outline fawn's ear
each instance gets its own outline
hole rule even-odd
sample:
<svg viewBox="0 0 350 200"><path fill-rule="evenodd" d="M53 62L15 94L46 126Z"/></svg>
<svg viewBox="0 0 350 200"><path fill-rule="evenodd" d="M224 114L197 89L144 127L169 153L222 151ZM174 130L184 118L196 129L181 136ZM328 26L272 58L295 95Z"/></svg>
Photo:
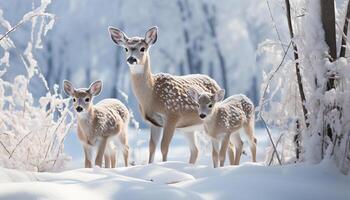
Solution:
<svg viewBox="0 0 350 200"><path fill-rule="evenodd" d="M93 82L90 86L88 90L88 91L91 95L95 96L99 95L102 89L102 81L100 80Z"/></svg>
<svg viewBox="0 0 350 200"><path fill-rule="evenodd" d="M188 95L193 101L197 103L198 101L199 95L197 91L198 90L194 90L196 89L190 87L188 90Z"/></svg>
<svg viewBox="0 0 350 200"><path fill-rule="evenodd" d="M128 40L128 38L125 33L117 28L111 26L110 25L108 29L111 37L111 38L117 45L125 47L126 43Z"/></svg>
<svg viewBox="0 0 350 200"><path fill-rule="evenodd" d="M214 99L216 103L217 102L218 102L223 100L225 95L225 90L223 89L220 90L215 93Z"/></svg>
<svg viewBox="0 0 350 200"><path fill-rule="evenodd" d="M64 80L63 83L65 93L70 96L73 96L74 94L75 89L71 82L67 80Z"/></svg>
<svg viewBox="0 0 350 200"><path fill-rule="evenodd" d="M158 29L155 25L154 27L152 27L146 32L145 37L145 41L148 45L152 45L157 41Z"/></svg>

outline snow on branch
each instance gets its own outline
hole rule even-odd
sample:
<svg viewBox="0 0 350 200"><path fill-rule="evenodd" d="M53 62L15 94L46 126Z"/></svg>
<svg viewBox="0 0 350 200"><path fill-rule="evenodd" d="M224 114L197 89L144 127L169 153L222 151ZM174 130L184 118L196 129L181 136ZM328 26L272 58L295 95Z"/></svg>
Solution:
<svg viewBox="0 0 350 200"><path fill-rule="evenodd" d="M41 0L40 5L32 10L23 15L22 19L13 27L3 16L3 11L0 9L0 25L7 29L6 33L0 36L0 46L4 50L4 54L0 61L2 69L0 69L0 166L25 170L36 171L52 171L62 169L70 158L64 154L64 141L74 121L74 116L69 110L69 99L63 99L58 92L58 86L54 85L54 91L50 92L45 79L41 73L33 49L42 48L42 41L49 30L53 28L54 22L54 15L45 11L51 2L50 0ZM9 50L17 47L11 38L11 33L15 31L27 22L31 22L31 36L26 48L19 56L27 72L25 75L18 74L12 82L6 81L1 78L6 72L6 67L11 67L9 60L10 55ZM39 98L37 102L29 89L29 82L37 75L43 82L47 90L46 95Z"/></svg>

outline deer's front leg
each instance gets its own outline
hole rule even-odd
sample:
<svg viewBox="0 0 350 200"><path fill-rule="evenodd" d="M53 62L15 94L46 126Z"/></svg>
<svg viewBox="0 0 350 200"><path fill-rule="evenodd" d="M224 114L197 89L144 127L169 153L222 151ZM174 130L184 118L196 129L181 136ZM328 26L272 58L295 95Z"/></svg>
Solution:
<svg viewBox="0 0 350 200"><path fill-rule="evenodd" d="M223 167L225 162L226 156L226 154L228 146L230 139L230 134L226 133L222 141L220 152L220 166Z"/></svg>
<svg viewBox="0 0 350 200"><path fill-rule="evenodd" d="M101 137L98 147L97 154L95 161L95 165L97 165L101 167L102 167L102 163L103 157L106 147L107 142L107 138L103 137Z"/></svg>
<svg viewBox="0 0 350 200"><path fill-rule="evenodd" d="M85 157L85 168L90 168L92 167L91 156L92 158L91 154L92 156L92 151L90 147L83 146Z"/></svg>
<svg viewBox="0 0 350 200"><path fill-rule="evenodd" d="M163 135L161 143L161 147L162 157L163 162L166 161L167 161L167 156L169 148L170 143L174 134L174 133L178 119L176 118L174 118L168 117L165 124L163 132Z"/></svg>
<svg viewBox="0 0 350 200"><path fill-rule="evenodd" d="M212 156L213 164L214 168L217 168L219 163L219 146L220 144L218 140L214 138L210 139L212 140Z"/></svg>
<svg viewBox="0 0 350 200"><path fill-rule="evenodd" d="M160 137L161 133L161 127L153 126L152 124L151 128L151 132L149 144L149 163L153 163L154 159L155 152L157 145L159 142Z"/></svg>

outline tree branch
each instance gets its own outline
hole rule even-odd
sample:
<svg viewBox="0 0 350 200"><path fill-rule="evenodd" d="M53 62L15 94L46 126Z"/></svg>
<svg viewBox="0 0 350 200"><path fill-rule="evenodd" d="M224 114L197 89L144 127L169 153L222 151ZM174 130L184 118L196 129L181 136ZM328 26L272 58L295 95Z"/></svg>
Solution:
<svg viewBox="0 0 350 200"><path fill-rule="evenodd" d="M290 4L289 0L285 0L287 14L288 24L289 31L293 46L293 51L295 63L295 67L297 79L298 87L301 100L301 103L305 121L306 127L309 127L308 118L308 112L305 105L306 100L304 91L303 86L302 79L300 71L298 58L299 58L297 46L293 40L294 36L293 28L292 23L290 9Z"/></svg>
<svg viewBox="0 0 350 200"><path fill-rule="evenodd" d="M339 57L345 57L346 51L347 36L348 30L348 25L350 18L350 1L348 1L347 11L346 13L343 29L343 31L341 43L341 47Z"/></svg>

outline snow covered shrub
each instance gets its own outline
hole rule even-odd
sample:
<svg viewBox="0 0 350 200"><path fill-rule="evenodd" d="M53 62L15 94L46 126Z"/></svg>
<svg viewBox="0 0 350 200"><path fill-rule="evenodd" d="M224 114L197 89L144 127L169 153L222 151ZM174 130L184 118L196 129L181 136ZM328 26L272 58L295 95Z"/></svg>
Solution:
<svg viewBox="0 0 350 200"><path fill-rule="evenodd" d="M284 132L282 146L283 152L279 152L282 156L284 163L295 161L304 161L312 163L318 163L325 159L332 159L344 174L350 170L350 75L350 60L348 56L339 57L330 61L329 47L325 39L324 24L321 19L321 1L317 0L303 0L301 1L291 1L292 9L292 20L294 31L294 36L292 40L297 47L297 53L299 57L296 61L291 53L287 56L279 69L271 71L265 78L265 82L262 87L262 91L269 85L266 97L261 100L260 107L262 110L261 114L266 118L269 124L274 125ZM336 43L339 44L342 37L343 31L340 25L344 23L347 5L345 5L345 12L341 12L342 9L336 9L336 19L335 24L339 25L335 27L337 36ZM279 48L263 45L262 49L266 48L277 57L281 58L284 52ZM305 100L302 105L301 95L298 85L300 82L305 93ZM298 63L302 80L298 83L295 64ZM331 76L335 79L334 87L329 87ZM308 113L305 115L302 107L304 105ZM268 83L273 75L272 84ZM349 51L349 46L346 46L346 50ZM273 91L270 90L273 84ZM345 4L349 3L345 0Z"/></svg>
<svg viewBox="0 0 350 200"><path fill-rule="evenodd" d="M34 55L34 49L42 47L41 42L48 30L51 29L54 23L54 15L45 11L50 2L49 0L41 0L40 5L24 15L21 20L17 25L13 26L2 16L3 12L0 8L0 25L8 31L5 34L0 36L0 45L4 51L3 56L0 60L1 67L0 72L0 166L3 167L34 171L52 171L61 169L70 158L63 153L63 142L73 122L73 116L69 109L69 103L67 99L63 99L58 92L58 86L56 85L53 92L50 92L44 77L41 73L37 62ZM27 22L31 22L31 37L23 54L16 49L16 45L11 38L11 33L15 31ZM10 66L10 49L15 49L25 67L26 74L20 74L15 77L13 81L6 81L2 78ZM35 77L39 77L47 91L46 96L41 97L37 100L33 96L29 89L29 83Z"/></svg>

